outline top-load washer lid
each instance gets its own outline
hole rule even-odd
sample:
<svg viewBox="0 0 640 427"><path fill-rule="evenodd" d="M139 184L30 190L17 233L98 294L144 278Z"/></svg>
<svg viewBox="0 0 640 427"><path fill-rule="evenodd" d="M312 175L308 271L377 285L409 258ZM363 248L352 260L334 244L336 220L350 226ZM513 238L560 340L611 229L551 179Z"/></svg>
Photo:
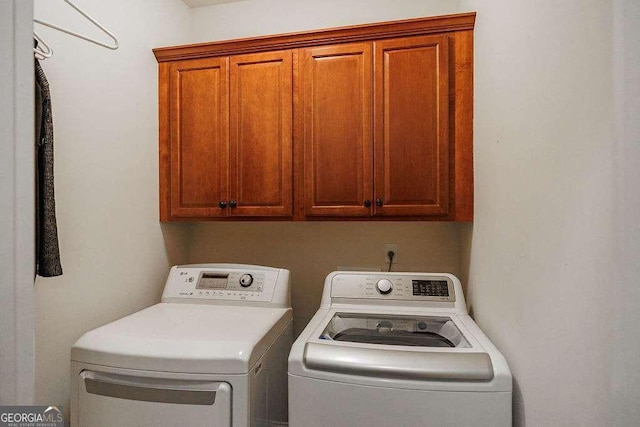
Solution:
<svg viewBox="0 0 640 427"><path fill-rule="evenodd" d="M309 369L355 375L422 380L490 381L493 377L493 369L490 356L480 347L474 348L451 316L411 316L368 313L346 313L336 312L329 320L319 336L313 337L305 346L303 363Z"/></svg>
<svg viewBox="0 0 640 427"><path fill-rule="evenodd" d="M166 372L228 374L244 374L248 372L291 321L292 316L290 308L274 308L187 304L160 303L84 334L71 349L71 359L78 362L115 367Z"/></svg>

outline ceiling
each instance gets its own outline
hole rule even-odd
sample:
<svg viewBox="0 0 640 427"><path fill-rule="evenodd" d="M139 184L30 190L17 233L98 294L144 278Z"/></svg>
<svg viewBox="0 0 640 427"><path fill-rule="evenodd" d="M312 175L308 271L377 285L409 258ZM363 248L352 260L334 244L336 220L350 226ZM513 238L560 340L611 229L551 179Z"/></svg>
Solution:
<svg viewBox="0 0 640 427"><path fill-rule="evenodd" d="M246 1L244 0L182 0L191 8L195 8L209 6L218 4L235 2L242 1Z"/></svg>

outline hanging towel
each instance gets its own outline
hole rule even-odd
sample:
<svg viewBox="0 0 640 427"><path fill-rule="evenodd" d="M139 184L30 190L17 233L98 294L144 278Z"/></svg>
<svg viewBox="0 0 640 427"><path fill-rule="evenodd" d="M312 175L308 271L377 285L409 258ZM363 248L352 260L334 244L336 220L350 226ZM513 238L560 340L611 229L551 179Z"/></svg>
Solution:
<svg viewBox="0 0 640 427"><path fill-rule="evenodd" d="M35 141L37 157L36 178L36 273L43 277L49 277L62 275L62 269L60 259L55 209L54 186L54 165L53 130L51 102L48 82L39 61L35 58Z"/></svg>

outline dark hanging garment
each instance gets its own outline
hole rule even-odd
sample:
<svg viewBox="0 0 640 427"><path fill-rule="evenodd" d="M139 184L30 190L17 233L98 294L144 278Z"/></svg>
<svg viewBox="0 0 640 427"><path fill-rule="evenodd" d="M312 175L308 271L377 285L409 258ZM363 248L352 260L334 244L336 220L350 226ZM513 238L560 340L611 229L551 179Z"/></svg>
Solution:
<svg viewBox="0 0 640 427"><path fill-rule="evenodd" d="M37 157L36 180L36 274L45 277L50 277L62 275L62 269L60 259L55 210L54 185L54 164L53 131L51 102L48 82L39 61L35 58L35 141Z"/></svg>

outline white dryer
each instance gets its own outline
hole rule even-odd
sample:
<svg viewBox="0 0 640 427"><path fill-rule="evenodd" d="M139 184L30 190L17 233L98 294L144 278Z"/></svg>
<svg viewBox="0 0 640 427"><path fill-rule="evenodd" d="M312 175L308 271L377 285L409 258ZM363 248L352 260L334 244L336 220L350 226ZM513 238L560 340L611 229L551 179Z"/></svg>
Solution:
<svg viewBox="0 0 640 427"><path fill-rule="evenodd" d="M287 357L292 341L292 314L290 306L290 275L288 270L257 266L229 264L175 266L170 271L160 303L84 334L71 349L71 424L78 427L107 426L271 426L287 424Z"/></svg>
<svg viewBox="0 0 640 427"><path fill-rule="evenodd" d="M459 279L449 274L406 273L332 272L326 279L320 308L294 344L289 357L289 422L292 427L335 427L442 426L507 427L512 423L512 377L505 359L468 314Z"/></svg>

